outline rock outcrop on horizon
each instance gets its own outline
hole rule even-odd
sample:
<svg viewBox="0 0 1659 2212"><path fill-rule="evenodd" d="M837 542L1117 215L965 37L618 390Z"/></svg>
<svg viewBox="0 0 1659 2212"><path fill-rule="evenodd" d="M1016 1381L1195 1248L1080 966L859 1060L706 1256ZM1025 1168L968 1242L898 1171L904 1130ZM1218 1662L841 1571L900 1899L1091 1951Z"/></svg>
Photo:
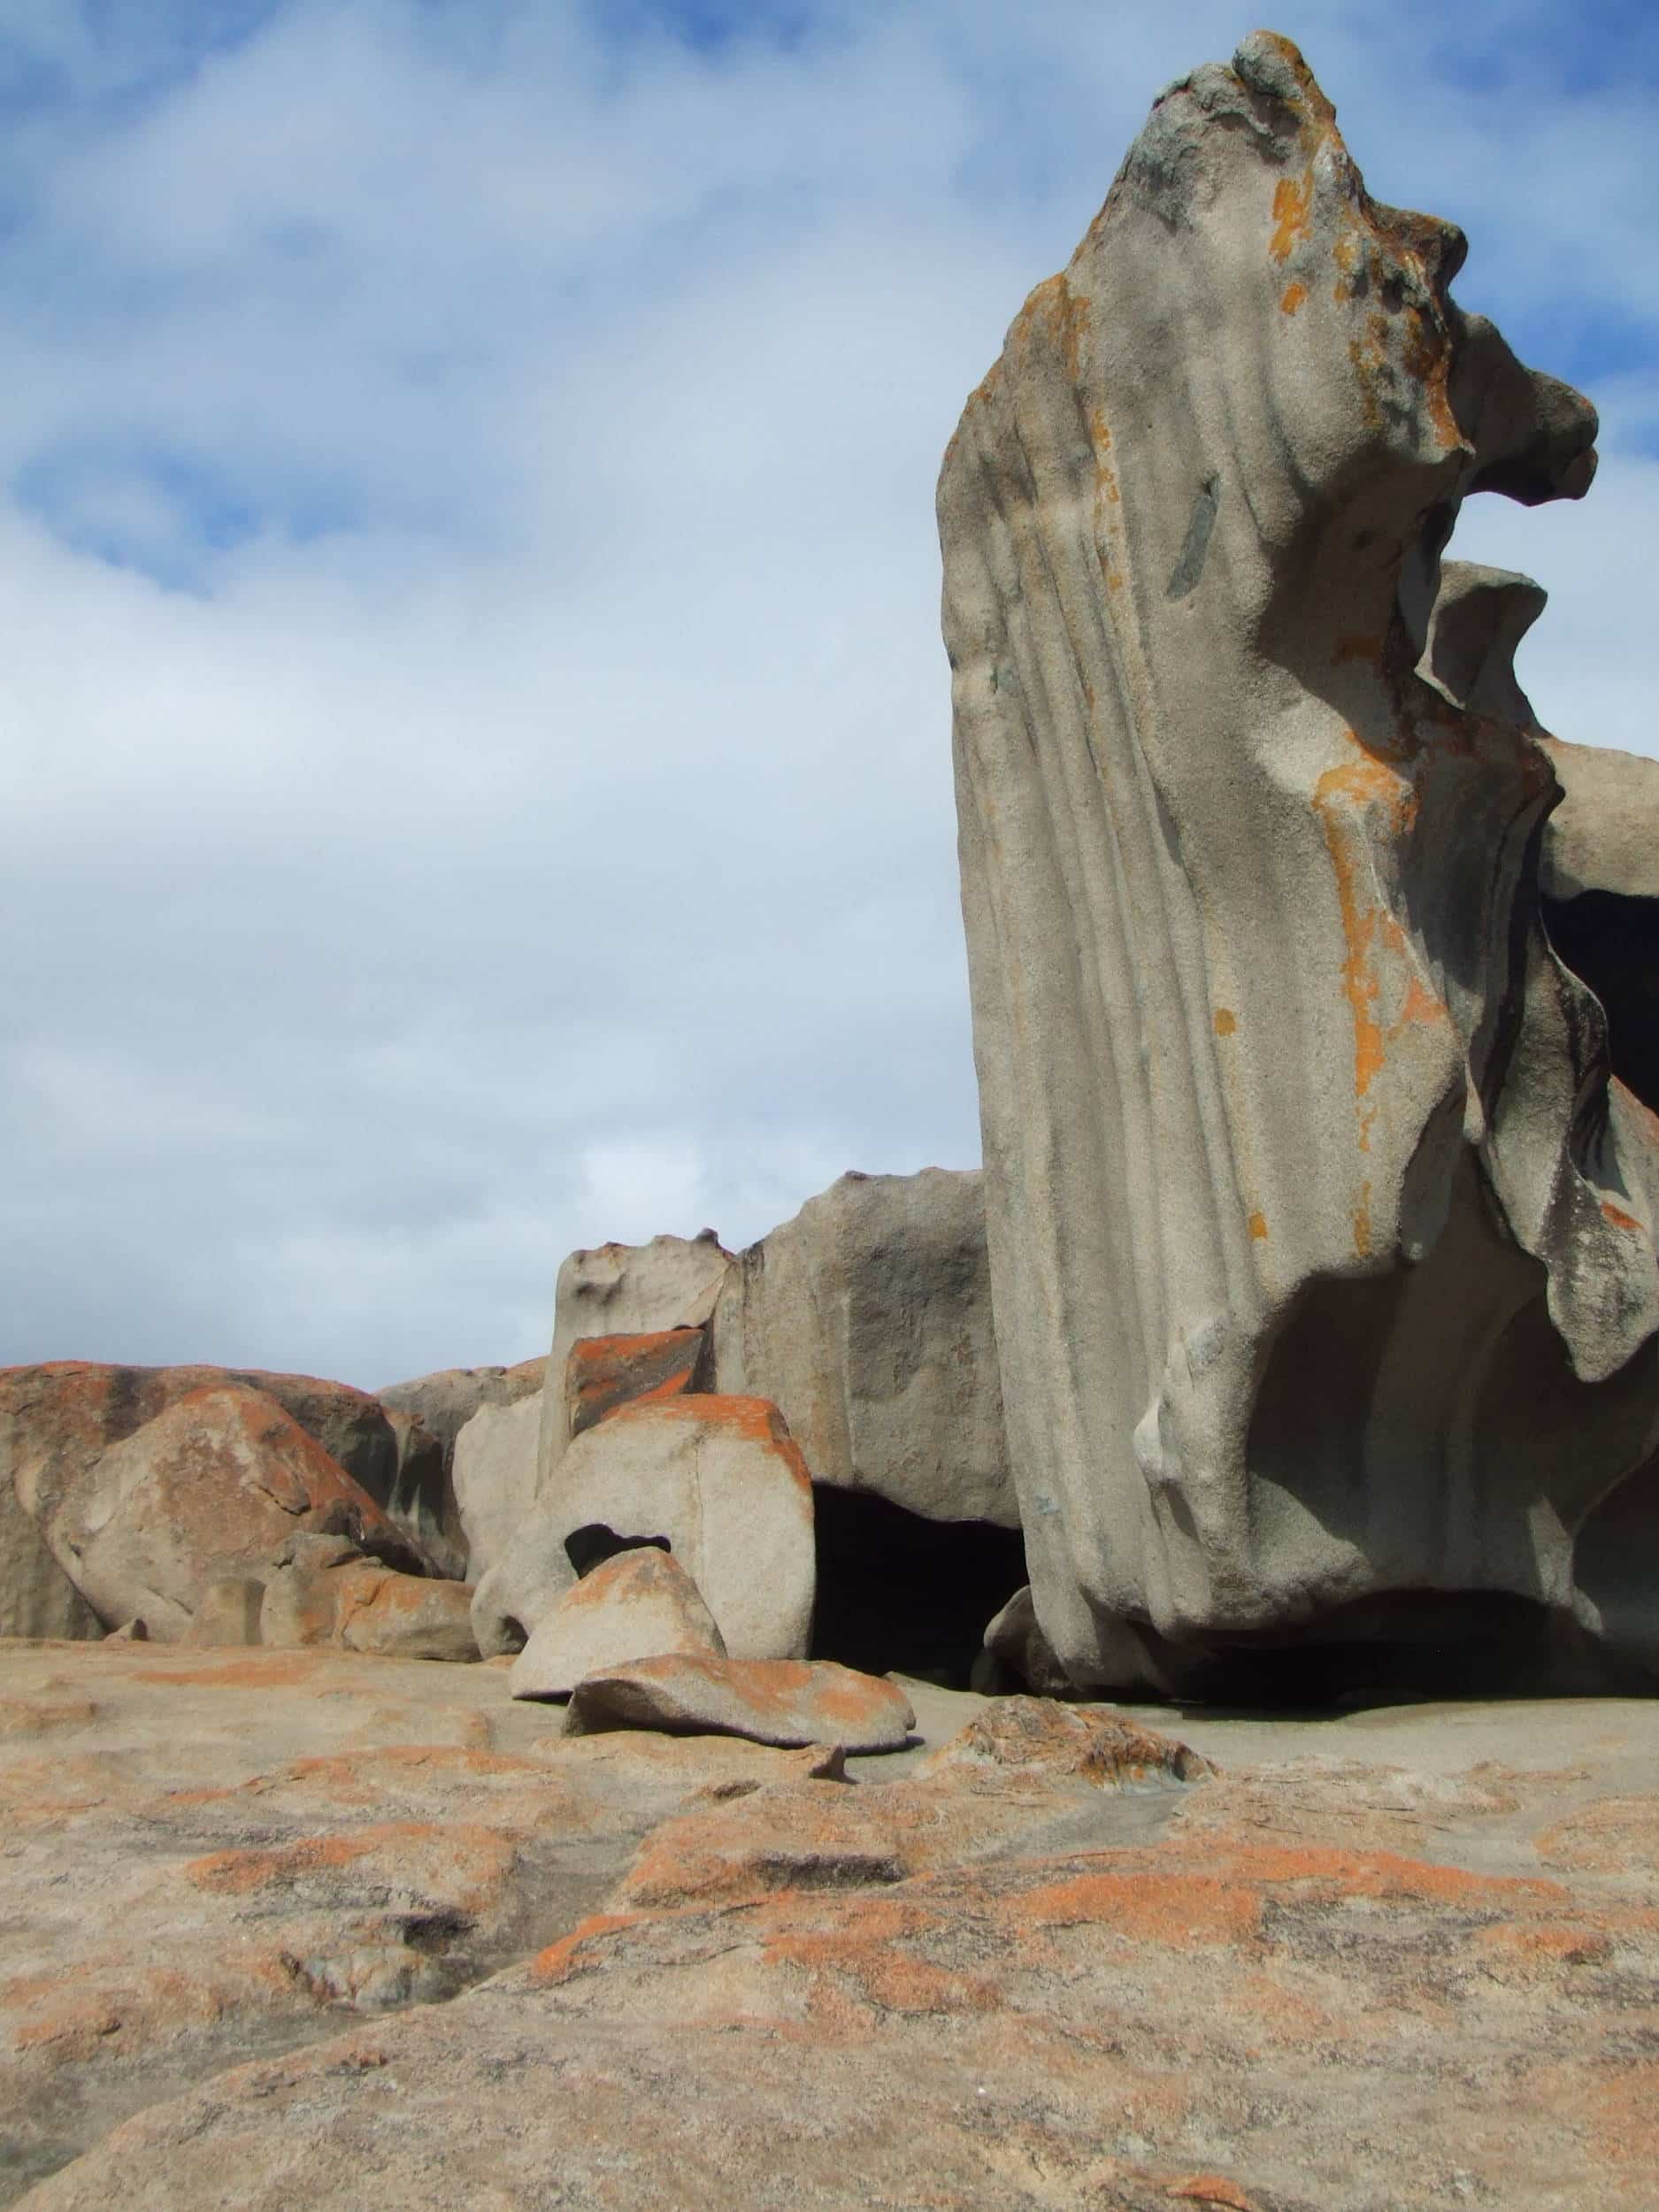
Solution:
<svg viewBox="0 0 1659 2212"><path fill-rule="evenodd" d="M1659 1128L1610 1064L1604 1010L1546 932L1540 832L1561 787L1508 660L1543 595L1526 580L1440 563L1462 499L1491 489L1526 504L1583 494L1594 470L1594 412L1448 296L1465 245L1452 225L1371 201L1318 87L1289 42L1263 33L1163 95L1071 262L1030 296L947 450L938 495L992 1289L1009 1440L1041 1629L1078 1684L1316 1691L1345 1649L1434 1678L1601 1687L1659 1668Z"/></svg>

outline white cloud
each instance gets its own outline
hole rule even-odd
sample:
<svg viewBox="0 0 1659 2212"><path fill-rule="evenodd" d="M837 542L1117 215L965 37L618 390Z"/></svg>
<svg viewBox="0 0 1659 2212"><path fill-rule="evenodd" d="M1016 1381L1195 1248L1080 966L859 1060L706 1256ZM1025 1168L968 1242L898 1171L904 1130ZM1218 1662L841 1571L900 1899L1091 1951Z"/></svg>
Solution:
<svg viewBox="0 0 1659 2212"><path fill-rule="evenodd" d="M1067 0L827 1L792 44L754 32L707 50L603 8L317 1L88 14L0 0L0 62L34 56L0 173L14 231L1 270L0 614L4 627L0 1130L14 1173L0 1223L0 1356L212 1357L320 1368L361 1381L540 1348L559 1257L572 1244L713 1224L730 1243L757 1235L847 1165L896 1170L976 1155L931 500L939 451L1025 290L1067 255L1158 84L1250 27L1218 4L1162 14ZM1655 651L1641 584L1659 514L1654 250L1645 210L1652 56L1640 28L1564 84L1534 8L1356 12L1325 0L1293 19L1377 191L1464 219L1474 243L1464 295L1505 316L1548 366L1609 372L1609 457L1592 500L1571 513L1471 512L1457 549L1538 572L1553 603L1523 664L1541 713L1563 733L1648 747Z"/></svg>

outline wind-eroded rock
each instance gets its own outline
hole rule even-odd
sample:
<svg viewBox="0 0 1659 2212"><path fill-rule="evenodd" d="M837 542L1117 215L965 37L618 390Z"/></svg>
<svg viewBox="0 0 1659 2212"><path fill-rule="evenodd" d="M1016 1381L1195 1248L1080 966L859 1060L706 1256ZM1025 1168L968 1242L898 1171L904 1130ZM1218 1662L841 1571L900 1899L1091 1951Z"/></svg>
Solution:
<svg viewBox="0 0 1659 2212"><path fill-rule="evenodd" d="M1030 296L949 446L939 484L963 884L983 1129L991 1282L1010 1442L1038 1620L1074 1682L1308 1695L1359 1678L1604 1686L1659 1671L1659 1486L1648 1459L1659 1422L1659 1126L1610 1071L1602 1010L1545 933L1539 833L1559 787L1508 659L1543 595L1527 581L1440 561L1462 498L1486 488L1530 503L1581 495L1594 472L1594 411L1449 297L1465 242L1453 226L1371 200L1320 90L1289 42L1262 33L1163 95L1071 262Z"/></svg>

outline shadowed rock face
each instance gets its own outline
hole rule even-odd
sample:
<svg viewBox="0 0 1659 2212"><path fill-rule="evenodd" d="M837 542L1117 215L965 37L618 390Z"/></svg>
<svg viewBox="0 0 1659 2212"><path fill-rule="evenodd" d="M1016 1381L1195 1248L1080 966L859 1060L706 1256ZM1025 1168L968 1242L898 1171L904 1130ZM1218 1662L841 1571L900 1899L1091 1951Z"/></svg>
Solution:
<svg viewBox="0 0 1659 2212"><path fill-rule="evenodd" d="M1655 1436L1659 1125L1610 1072L1603 1009L1554 950L1540 920L1540 832L1560 789L1509 661L1543 596L1527 580L1440 564L1461 498L1490 488L1527 503L1584 493L1594 472L1594 411L1448 297L1464 242L1450 225L1372 203L1301 56L1261 34L1163 96L1071 265L1031 296L947 451L939 489L961 842L999 1363L1038 1617L1079 1682L1245 1689L1259 1654L1282 1672L1286 1645L1409 1648L1431 1676L1509 1623L1542 1679L1585 1684L1659 1665L1659 1594L1642 1573L1659 1531L1659 1489L1640 1471Z"/></svg>

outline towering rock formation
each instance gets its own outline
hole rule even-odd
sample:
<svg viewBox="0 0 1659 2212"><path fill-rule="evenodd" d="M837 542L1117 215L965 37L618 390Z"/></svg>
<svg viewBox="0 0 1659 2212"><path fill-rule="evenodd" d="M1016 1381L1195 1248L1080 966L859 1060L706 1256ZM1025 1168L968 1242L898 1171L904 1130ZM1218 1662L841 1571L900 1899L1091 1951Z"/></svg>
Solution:
<svg viewBox="0 0 1659 2212"><path fill-rule="evenodd" d="M1263 34L1163 96L1071 263L1029 298L948 449L939 488L960 827L998 1354L1038 1618L1074 1680L1244 1687L1315 1645L1418 1648L1418 1676L1493 1649L1561 1683L1659 1665L1659 1485L1647 1462L1659 1415L1659 1125L1610 1071L1603 1009L1553 949L1540 913L1540 833L1560 789L1509 659L1543 596L1527 580L1440 565L1461 499L1487 488L1527 503L1582 495L1594 474L1595 416L1578 394L1521 365L1495 330L1448 296L1464 245L1451 225L1371 202L1323 95L1288 42Z"/></svg>

